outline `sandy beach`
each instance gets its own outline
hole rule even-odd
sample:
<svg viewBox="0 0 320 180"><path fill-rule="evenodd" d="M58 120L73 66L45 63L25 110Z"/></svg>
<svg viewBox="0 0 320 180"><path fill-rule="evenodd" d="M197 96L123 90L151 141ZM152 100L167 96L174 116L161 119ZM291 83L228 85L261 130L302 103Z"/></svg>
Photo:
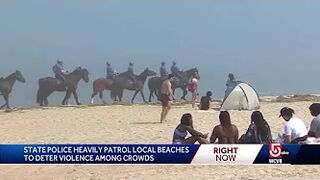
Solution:
<svg viewBox="0 0 320 180"><path fill-rule="evenodd" d="M167 123L159 124L160 105L130 105L61 107L55 107L20 109L10 112L0 111L0 142L4 144L7 143L104 143L102 144L123 143L130 144L139 143L146 144L171 143L173 130L179 122L182 114L188 112L192 113L194 120L194 128L205 133L207 132L211 134L213 127L218 124L218 111L212 111L205 112L191 109L191 104L185 104L183 105L175 105L169 113ZM283 165L279 166L271 165L247 166L122 166L92 165L88 166L80 165L54 166L49 165L41 166L35 165L29 166L12 165L8 166L0 166L0 179L257 179L262 177L265 179L318 179L316 175L320 172L319 166L291 166ZM282 132L284 121L278 117L280 109L285 106L291 107L296 110L296 115L305 121L308 129L312 118L308 109L312 101L301 101L299 102L262 102L261 109L272 130L274 136ZM233 124L237 125L241 135L245 132L250 120L251 111L230 111Z"/></svg>

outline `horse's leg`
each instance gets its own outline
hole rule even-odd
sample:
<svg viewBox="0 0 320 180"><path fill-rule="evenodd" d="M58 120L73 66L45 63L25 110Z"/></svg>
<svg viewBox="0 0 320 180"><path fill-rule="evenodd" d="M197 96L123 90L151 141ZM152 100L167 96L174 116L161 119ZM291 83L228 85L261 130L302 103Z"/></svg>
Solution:
<svg viewBox="0 0 320 180"><path fill-rule="evenodd" d="M4 94L3 96L5 100L5 104L3 104L0 108L1 109L5 107L6 106L6 102L7 102Z"/></svg>
<svg viewBox="0 0 320 180"><path fill-rule="evenodd" d="M93 94L91 96L91 104L95 103L94 102L94 98L97 94L97 92L93 92Z"/></svg>
<svg viewBox="0 0 320 180"><path fill-rule="evenodd" d="M44 94L43 92L42 95L41 100L42 106L48 106L48 96L53 93L53 91L49 92L51 91L48 92L47 90Z"/></svg>
<svg viewBox="0 0 320 180"><path fill-rule="evenodd" d="M150 103L151 101L151 97L153 97L153 95L154 91L152 90L150 90L149 101Z"/></svg>
<svg viewBox="0 0 320 180"><path fill-rule="evenodd" d="M44 105L47 106L48 106L48 98L46 96L43 100Z"/></svg>
<svg viewBox="0 0 320 180"><path fill-rule="evenodd" d="M67 102L70 97L72 92L69 90L67 90L66 94L62 102L62 105L67 105Z"/></svg>
<svg viewBox="0 0 320 180"><path fill-rule="evenodd" d="M187 92L186 88L181 88L183 91L183 96L181 98L182 100L186 100L185 96L187 95L188 91Z"/></svg>
<svg viewBox="0 0 320 180"><path fill-rule="evenodd" d="M75 99L77 105L81 105L81 104L78 97L77 92L75 89L73 92L72 92Z"/></svg>
<svg viewBox="0 0 320 180"><path fill-rule="evenodd" d="M99 96L103 103L104 104L106 104L106 102L103 98L103 91L102 89L99 93Z"/></svg>
<svg viewBox="0 0 320 180"><path fill-rule="evenodd" d="M141 88L140 93L143 99L144 103L148 103L147 102L145 99L144 94L142 89Z"/></svg>
<svg viewBox="0 0 320 180"><path fill-rule="evenodd" d="M5 93L3 96L5 100L5 106L8 108L6 109L10 109L9 104L9 94Z"/></svg>
<svg viewBox="0 0 320 180"><path fill-rule="evenodd" d="M39 95L39 99L40 103L39 101L40 106L47 106L48 105L48 101L47 97L49 97L43 92Z"/></svg>
<svg viewBox="0 0 320 180"><path fill-rule="evenodd" d="M156 89L155 91L155 95L156 95L158 100L159 100L160 94L161 89L160 91L160 89Z"/></svg>
<svg viewBox="0 0 320 180"><path fill-rule="evenodd" d="M140 90L136 90L131 100L131 102L132 104L136 96L139 91Z"/></svg>
<svg viewBox="0 0 320 180"><path fill-rule="evenodd" d="M121 90L118 95L119 95L119 101L122 102L123 92L123 90Z"/></svg>

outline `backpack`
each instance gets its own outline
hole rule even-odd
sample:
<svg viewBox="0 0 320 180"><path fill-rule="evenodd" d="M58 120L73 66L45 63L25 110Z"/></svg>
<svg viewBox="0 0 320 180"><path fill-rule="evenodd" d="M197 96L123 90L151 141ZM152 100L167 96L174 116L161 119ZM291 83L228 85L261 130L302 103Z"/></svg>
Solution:
<svg viewBox="0 0 320 180"><path fill-rule="evenodd" d="M248 144L258 144L262 143L262 141L258 134L257 130L257 126L253 123L251 124L250 125L245 135L245 143Z"/></svg>

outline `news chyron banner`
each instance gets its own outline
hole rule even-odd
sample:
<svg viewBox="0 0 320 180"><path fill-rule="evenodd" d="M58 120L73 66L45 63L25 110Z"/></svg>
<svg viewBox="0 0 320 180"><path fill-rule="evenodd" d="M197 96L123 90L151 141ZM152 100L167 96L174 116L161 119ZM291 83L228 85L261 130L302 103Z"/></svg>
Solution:
<svg viewBox="0 0 320 180"><path fill-rule="evenodd" d="M113 145L103 144L20 144L16 145L12 144L2 144L0 147L0 164L183 164L206 165L241 165L264 164L320 164L320 145L283 145L279 144L261 145L157 145L137 144L133 145L119 144L111 144Z"/></svg>

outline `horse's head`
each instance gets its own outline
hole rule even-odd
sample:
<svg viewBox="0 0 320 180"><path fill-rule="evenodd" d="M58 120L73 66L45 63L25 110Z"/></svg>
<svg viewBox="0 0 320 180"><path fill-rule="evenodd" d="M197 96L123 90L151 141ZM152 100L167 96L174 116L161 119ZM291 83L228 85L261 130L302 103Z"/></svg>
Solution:
<svg viewBox="0 0 320 180"><path fill-rule="evenodd" d="M21 72L17 70L15 73L16 79L20 82L25 83L26 81Z"/></svg>
<svg viewBox="0 0 320 180"><path fill-rule="evenodd" d="M151 70L148 68L147 67L144 71L144 73L148 76L155 76L157 73L156 72Z"/></svg>
<svg viewBox="0 0 320 180"><path fill-rule="evenodd" d="M200 76L197 68L193 68L188 71L191 78L195 78L199 80L200 78Z"/></svg>
<svg viewBox="0 0 320 180"><path fill-rule="evenodd" d="M89 74L88 70L84 68L79 67L76 69L76 73L77 71L79 73L81 78L87 83L89 82Z"/></svg>

